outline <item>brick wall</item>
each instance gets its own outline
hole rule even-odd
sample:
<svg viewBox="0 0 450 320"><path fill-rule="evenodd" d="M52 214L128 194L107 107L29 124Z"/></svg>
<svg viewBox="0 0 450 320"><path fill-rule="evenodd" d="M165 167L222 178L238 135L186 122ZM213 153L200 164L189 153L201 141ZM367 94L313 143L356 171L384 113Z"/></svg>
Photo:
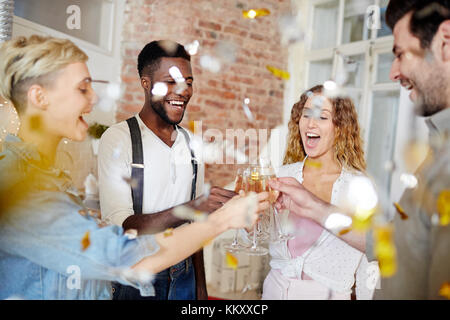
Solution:
<svg viewBox="0 0 450 320"><path fill-rule="evenodd" d="M262 129L270 129L282 123L284 81L275 77L266 69L266 65L271 65L281 69L287 69L287 49L280 46L280 38L278 28L278 18L289 11L290 0L246 1L216 0L198 0L194 1L178 0L127 0L124 21L122 47L122 81L125 88L125 93L118 105L117 121L124 120L141 109L144 99L136 68L136 61L138 54L144 45L152 40L167 39L176 41L184 45L195 40L200 42L199 53L191 58L194 77L194 94L189 104L182 125L186 126L188 120L203 121L203 132L211 128L220 129L225 137L225 129L238 128L245 130L249 128ZM225 42L234 44L236 56L234 63L228 64L218 73L213 73L201 67L199 59L202 54L213 52L216 45ZM207 165L205 180L222 187L234 179L235 165L215 165ZM252 20L242 18L242 10L247 10L252 8L268 8L272 13L268 16ZM244 98L250 98L250 107L255 118L253 124L246 118L242 108Z"/></svg>

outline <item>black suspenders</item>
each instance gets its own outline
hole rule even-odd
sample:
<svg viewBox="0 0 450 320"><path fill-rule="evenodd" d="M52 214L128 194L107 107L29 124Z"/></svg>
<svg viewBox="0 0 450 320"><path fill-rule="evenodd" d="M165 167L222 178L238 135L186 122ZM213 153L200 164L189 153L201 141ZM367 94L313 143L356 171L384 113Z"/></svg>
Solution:
<svg viewBox="0 0 450 320"><path fill-rule="evenodd" d="M137 183L131 183L133 203L133 209L135 214L142 214L143 193L144 171L143 151L141 133L136 117L133 117L126 120L129 127L132 145L132 153L131 180ZM191 153L191 162L193 170L193 175L191 189L191 200L194 200L196 196L196 184L197 180L198 164L193 151L190 145L190 141L189 134L182 127L177 125L178 129L183 133Z"/></svg>

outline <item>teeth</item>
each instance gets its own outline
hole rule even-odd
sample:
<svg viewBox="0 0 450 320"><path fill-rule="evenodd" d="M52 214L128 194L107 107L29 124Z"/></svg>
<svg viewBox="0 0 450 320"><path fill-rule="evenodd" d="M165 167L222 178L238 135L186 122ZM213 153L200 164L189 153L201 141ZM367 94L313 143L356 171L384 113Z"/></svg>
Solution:
<svg viewBox="0 0 450 320"><path fill-rule="evenodd" d="M311 133L307 133L307 137L319 137L319 135Z"/></svg>
<svg viewBox="0 0 450 320"><path fill-rule="evenodd" d="M169 101L169 103L173 105L180 106L184 105L184 102L180 101Z"/></svg>

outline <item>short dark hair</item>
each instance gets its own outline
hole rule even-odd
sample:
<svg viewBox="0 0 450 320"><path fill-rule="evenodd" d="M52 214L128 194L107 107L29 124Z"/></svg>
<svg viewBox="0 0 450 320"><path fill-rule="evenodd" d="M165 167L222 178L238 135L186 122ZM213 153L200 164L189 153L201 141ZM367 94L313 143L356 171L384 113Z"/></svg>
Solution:
<svg viewBox="0 0 450 320"><path fill-rule="evenodd" d="M410 12L414 12L413 13L410 23L410 30L413 35L419 39L422 48L429 48L434 37L441 23L446 20L450 19L450 0L390 0L386 12L386 24L393 30L397 22Z"/></svg>
<svg viewBox="0 0 450 320"><path fill-rule="evenodd" d="M149 43L143 48L139 54L138 58L138 62L137 69L138 67L139 76L142 76L143 71L146 67L146 73L152 74L155 69L159 66L160 59L163 57L168 57L183 58L190 61L190 55L186 51L183 45L169 40L157 40Z"/></svg>

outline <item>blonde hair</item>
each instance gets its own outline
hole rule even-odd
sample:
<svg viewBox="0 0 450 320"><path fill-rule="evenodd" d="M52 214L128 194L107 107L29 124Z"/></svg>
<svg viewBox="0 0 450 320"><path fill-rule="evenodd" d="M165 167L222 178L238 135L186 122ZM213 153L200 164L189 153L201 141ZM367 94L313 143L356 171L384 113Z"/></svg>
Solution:
<svg viewBox="0 0 450 320"><path fill-rule="evenodd" d="M20 37L4 42L0 47L0 96L13 102L18 112L22 112L26 105L26 94L29 88L33 84L38 84L42 86L51 86L55 74L69 64L79 62L84 62L88 59L87 55L72 42L70 40L57 38L33 35L27 38L25 37Z"/></svg>
<svg viewBox="0 0 450 320"><path fill-rule="evenodd" d="M360 131L356 109L351 99L346 97L339 97L335 98L328 98L333 107L333 113L332 120L335 128L334 153L334 157L337 163L348 169L354 169L364 172L366 168L364 156L363 142L360 136ZM306 156L300 134L299 125L299 121L306 103L311 94L321 94L323 90L323 85L316 85L302 94L299 101L292 106L291 117L288 126L288 137L286 150L283 162L283 164L288 164L303 161Z"/></svg>

